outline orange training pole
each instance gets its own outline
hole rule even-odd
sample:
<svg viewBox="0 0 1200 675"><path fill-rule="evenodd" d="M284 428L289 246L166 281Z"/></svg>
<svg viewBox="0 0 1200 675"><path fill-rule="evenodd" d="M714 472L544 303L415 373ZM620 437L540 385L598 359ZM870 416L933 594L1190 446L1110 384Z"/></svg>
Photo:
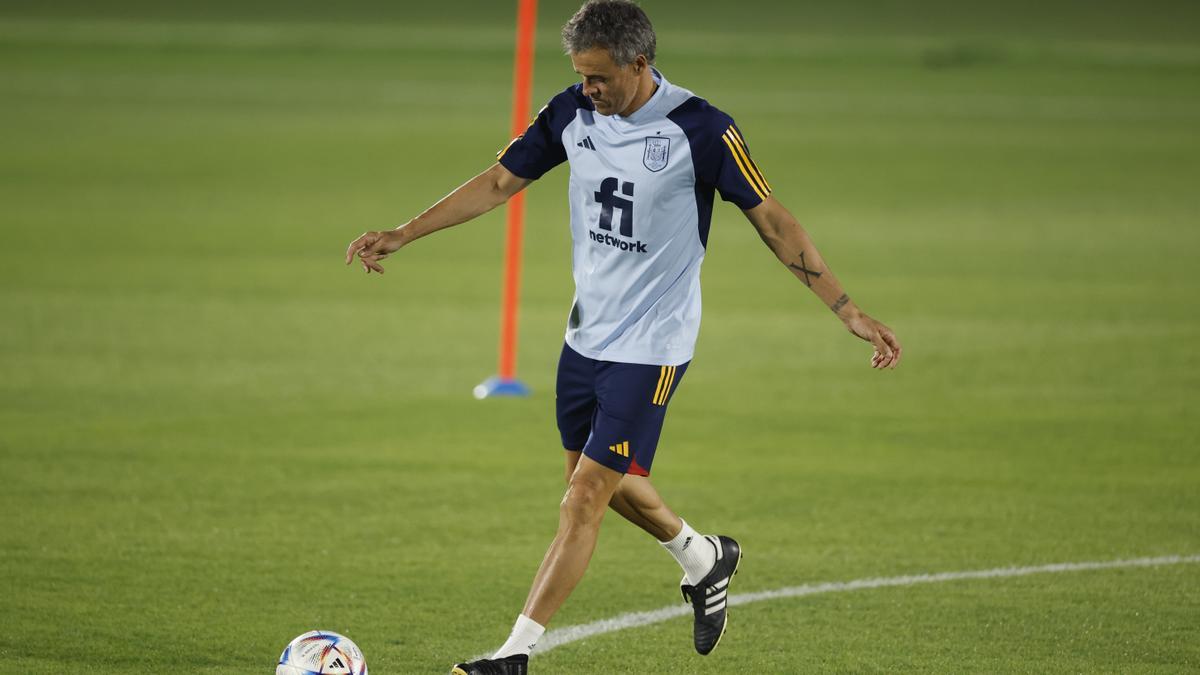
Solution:
<svg viewBox="0 0 1200 675"><path fill-rule="evenodd" d="M527 395L529 390L516 379L517 321L519 298L524 209L524 192L512 196L507 205L507 228L504 285L502 299L498 375L475 388L475 397L480 398L497 395ZM514 75L511 139L524 132L529 123L537 0L518 0L517 33Z"/></svg>

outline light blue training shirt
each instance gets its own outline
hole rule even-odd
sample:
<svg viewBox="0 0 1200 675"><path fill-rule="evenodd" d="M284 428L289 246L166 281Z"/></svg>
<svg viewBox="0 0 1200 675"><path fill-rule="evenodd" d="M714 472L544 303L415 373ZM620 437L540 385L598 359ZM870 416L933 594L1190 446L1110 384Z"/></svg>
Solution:
<svg viewBox="0 0 1200 675"><path fill-rule="evenodd" d="M652 71L658 87L651 99L630 116L600 115L578 83L554 97L539 113L527 130L499 154L499 162L518 177L535 180L563 161L569 162L570 223L573 241L573 273L576 289L565 337L567 344L580 354L596 360L655 365L679 365L692 359L701 317L700 268L704 258L715 192L744 210L758 206L770 193L770 186L752 160L745 140L732 118L684 88L673 85L657 70Z"/></svg>

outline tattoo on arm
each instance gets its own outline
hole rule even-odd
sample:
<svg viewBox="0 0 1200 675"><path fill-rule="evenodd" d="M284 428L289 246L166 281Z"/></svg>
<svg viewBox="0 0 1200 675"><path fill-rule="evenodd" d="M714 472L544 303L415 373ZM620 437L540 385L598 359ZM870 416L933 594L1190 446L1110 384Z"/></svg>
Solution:
<svg viewBox="0 0 1200 675"><path fill-rule="evenodd" d="M850 299L847 294L843 293L830 307L835 314L848 303Z"/></svg>
<svg viewBox="0 0 1200 675"><path fill-rule="evenodd" d="M806 266L804 251L800 251L800 261L798 265L794 263L789 263L788 267L803 273L803 282L809 287L813 286L810 277L815 278L819 278L822 273L808 268Z"/></svg>

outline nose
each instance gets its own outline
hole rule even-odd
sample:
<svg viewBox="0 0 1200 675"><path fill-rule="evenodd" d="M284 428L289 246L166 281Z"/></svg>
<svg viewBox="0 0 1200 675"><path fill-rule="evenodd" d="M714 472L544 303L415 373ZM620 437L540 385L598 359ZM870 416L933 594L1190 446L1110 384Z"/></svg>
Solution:
<svg viewBox="0 0 1200 675"><path fill-rule="evenodd" d="M583 86L583 91L584 95L590 98L595 98L599 93L599 87L594 85L589 86L585 82Z"/></svg>

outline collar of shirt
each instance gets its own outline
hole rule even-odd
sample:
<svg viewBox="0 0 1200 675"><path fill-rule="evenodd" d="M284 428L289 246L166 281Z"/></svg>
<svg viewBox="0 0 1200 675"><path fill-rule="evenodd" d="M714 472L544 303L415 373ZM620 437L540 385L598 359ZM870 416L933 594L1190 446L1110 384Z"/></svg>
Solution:
<svg viewBox="0 0 1200 675"><path fill-rule="evenodd" d="M659 70L651 66L652 76L658 88L649 100L631 115L624 117L618 114L612 115L612 121L632 125L636 125L648 120L654 116L654 110L662 101L669 83Z"/></svg>

